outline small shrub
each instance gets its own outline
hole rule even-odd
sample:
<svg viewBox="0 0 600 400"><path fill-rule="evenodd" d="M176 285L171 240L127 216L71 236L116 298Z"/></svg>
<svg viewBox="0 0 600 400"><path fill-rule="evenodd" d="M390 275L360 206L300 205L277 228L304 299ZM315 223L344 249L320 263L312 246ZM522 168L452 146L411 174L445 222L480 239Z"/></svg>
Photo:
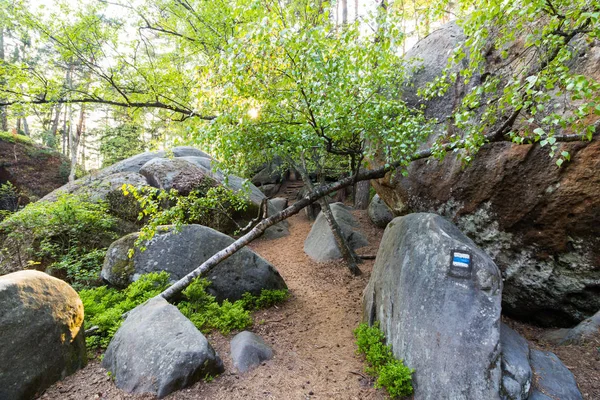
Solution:
<svg viewBox="0 0 600 400"><path fill-rule="evenodd" d="M205 279L200 278L196 280L182 292L184 300L179 303L178 307L183 314L190 319L199 330L206 332L212 329L218 329L222 334L227 334L233 330L240 330L252 325L252 319L248 310L244 309L244 303L241 299L233 303L226 300L220 305L216 302L215 297L205 292L210 283Z"/></svg>
<svg viewBox="0 0 600 400"><path fill-rule="evenodd" d="M67 194L63 194L54 202L39 201L28 205L20 211L9 216L0 223L0 234L8 251L13 255L13 259L19 259L21 269L25 264L38 265L42 269L48 268L48 272L54 272L71 283L81 287L93 283L101 268L103 251L116 237L115 231L116 219L108 215L106 204L89 202L85 197Z"/></svg>
<svg viewBox="0 0 600 400"><path fill-rule="evenodd" d="M394 360L384 365L380 368L379 376L375 384L375 388L385 388L388 393L392 398L411 395L413 391L412 384L412 374L414 371L405 366L401 360Z"/></svg>
<svg viewBox="0 0 600 400"><path fill-rule="evenodd" d="M4 211L4 217L0 216L0 221L1 221L12 213L18 211L20 204L22 195L20 191L10 182L5 183L0 185L0 211Z"/></svg>
<svg viewBox="0 0 600 400"><path fill-rule="evenodd" d="M86 253L82 254L79 248L73 247L60 260L50 265L47 270L51 275L59 277L71 283L74 289L78 290L99 285L101 281L100 274L106 253L107 248L94 249Z"/></svg>
<svg viewBox="0 0 600 400"><path fill-rule="evenodd" d="M244 309L252 310L268 308L276 304L284 302L288 297L288 290L276 290L262 289L260 296L254 296L250 293L246 293L242 296L242 300L244 303Z"/></svg>
<svg viewBox="0 0 600 400"><path fill-rule="evenodd" d="M385 388L391 397L409 396L413 391L412 384L412 374L414 371L404 365L402 361L394 358L391 347L385 344L385 336L379 328L378 323L371 327L363 323L353 332L357 340L357 352L364 355L366 360L370 364L364 369L368 374L377 378L375 385L378 388Z"/></svg>
<svg viewBox="0 0 600 400"><path fill-rule="evenodd" d="M147 187L137 188L132 185L124 185L122 189L124 196L131 196L138 202L141 209L138 219L147 223L140 231L140 235L136 243L136 248L144 249L143 244L153 238L159 225L174 225L178 227L185 224L200 224L224 232L231 230L232 225L238 226L233 219L233 215L246 209L248 203L245 195L236 193L224 186L219 185L213 180L206 176L201 185L186 195L181 195L174 188L168 191Z"/></svg>

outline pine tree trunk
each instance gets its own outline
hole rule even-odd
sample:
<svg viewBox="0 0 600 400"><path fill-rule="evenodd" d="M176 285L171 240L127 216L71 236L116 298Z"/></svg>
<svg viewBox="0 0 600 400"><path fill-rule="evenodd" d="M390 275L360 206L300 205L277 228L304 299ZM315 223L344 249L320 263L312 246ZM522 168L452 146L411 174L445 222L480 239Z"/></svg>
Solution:
<svg viewBox="0 0 600 400"><path fill-rule="evenodd" d="M357 183L356 188L354 202L354 206L356 209L365 210L369 207L370 189L370 181L362 181Z"/></svg>
<svg viewBox="0 0 600 400"><path fill-rule="evenodd" d="M23 117L23 130L25 135L27 136L31 136L30 133L29 126L27 121L27 117Z"/></svg>
<svg viewBox="0 0 600 400"><path fill-rule="evenodd" d="M8 110L6 106L2 106L4 107L0 107L0 131L8 131ZM5 61L4 40L4 28L0 26L0 61ZM4 78L0 78L0 82L3 83L5 82ZM0 98L1 101L5 99Z"/></svg>
<svg viewBox="0 0 600 400"><path fill-rule="evenodd" d="M77 162L78 148L80 140L83 134L85 115L85 107L82 103L80 110L79 118L78 123L76 127L75 134L71 136L71 167L69 176L68 181L72 183L75 179L76 170L77 166Z"/></svg>

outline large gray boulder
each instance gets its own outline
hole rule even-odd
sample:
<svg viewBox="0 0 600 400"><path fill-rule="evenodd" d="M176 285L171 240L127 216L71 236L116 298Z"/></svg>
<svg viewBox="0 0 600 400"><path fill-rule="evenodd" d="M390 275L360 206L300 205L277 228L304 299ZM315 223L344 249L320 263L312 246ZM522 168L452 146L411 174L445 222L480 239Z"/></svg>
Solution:
<svg viewBox="0 0 600 400"><path fill-rule="evenodd" d="M116 386L129 393L151 393L161 398L175 391L186 387L208 376L213 376L224 371L222 362L202 333L174 306L163 299L153 299L130 312L110 343L101 365L112 373Z"/></svg>
<svg viewBox="0 0 600 400"><path fill-rule="evenodd" d="M371 201L368 208L368 215L372 223L378 227L385 228L390 221L394 219L394 215L391 210L383 201L379 196L380 195L375 195Z"/></svg>
<svg viewBox="0 0 600 400"><path fill-rule="evenodd" d="M388 226L382 239L370 280L364 292L363 303L363 319L373 325L378 320L395 356L415 371L413 377L415 400L464 399L499 399L501 382L500 323L502 280L498 269L492 260L450 222L435 214L420 213L394 219Z"/></svg>
<svg viewBox="0 0 600 400"><path fill-rule="evenodd" d="M261 191L266 197L271 198L275 196L279 191L281 187L281 184L266 184L259 187Z"/></svg>
<svg viewBox="0 0 600 400"><path fill-rule="evenodd" d="M143 165L147 162L154 158L165 157L166 152L162 150L160 151L153 151L141 153L118 162L101 170L98 174L100 176L123 172L134 172L138 173Z"/></svg>
<svg viewBox="0 0 600 400"><path fill-rule="evenodd" d="M191 157L201 157L211 159L213 158L210 155L202 151L190 146L177 146L172 149L173 156L178 158Z"/></svg>
<svg viewBox="0 0 600 400"><path fill-rule="evenodd" d="M54 202L63 193L79 195L89 198L89 200L94 202L101 201L106 201L111 194L116 193L120 194L123 184L129 184L138 187L149 185L145 178L137 172L118 172L113 174L104 175L97 177L93 175L87 176L66 185L50 193L40 200L45 201Z"/></svg>
<svg viewBox="0 0 600 400"><path fill-rule="evenodd" d="M556 345L568 345L572 344L579 345L596 338L600 338L600 311L591 317L586 319L573 328L565 329L566 328L551 331L543 335L541 339Z"/></svg>
<svg viewBox="0 0 600 400"><path fill-rule="evenodd" d="M129 183L135 186L144 185L148 185L145 179L139 175L141 168L148 162L157 158L165 158L167 154L164 150L142 153L118 162L110 166L67 184L51 192L42 198L42 200L49 201L55 201L60 193L83 194L89 194L95 197L95 200L105 200L107 193L113 191L117 188L120 188L119 184ZM211 158L205 153L192 147L186 146L172 148L171 153L176 157L198 157ZM111 190L101 190L109 186Z"/></svg>
<svg viewBox="0 0 600 400"><path fill-rule="evenodd" d="M194 164L195 165L209 172L212 170L213 162L212 158L206 157L190 156L186 156L184 157L180 157L180 159L182 159Z"/></svg>
<svg viewBox="0 0 600 400"><path fill-rule="evenodd" d="M270 360L273 356L273 351L271 347L265 343L261 337L249 331L243 331L238 334L231 340L230 347L233 364L237 370L243 373L248 371L258 366L262 361Z"/></svg>
<svg viewBox="0 0 600 400"><path fill-rule="evenodd" d="M556 399L565 400L582 400L583 398L573 375L569 370L558 358L554 353L532 349L530 357L531 362L531 366L535 376L534 385L531 396L528 398L531 400L552 400Z"/></svg>
<svg viewBox="0 0 600 400"><path fill-rule="evenodd" d="M502 399L513 400L523 400L528 399L530 392L532 381L532 371L530 365L530 351L528 343L523 337L502 322L500 340L502 352L502 388L501 395Z"/></svg>
<svg viewBox="0 0 600 400"><path fill-rule="evenodd" d="M181 158L154 158L143 165L139 173L144 176L150 186L165 190L176 189L180 193L186 195L203 183L208 175L206 169L199 167L191 162Z"/></svg>
<svg viewBox="0 0 600 400"><path fill-rule="evenodd" d="M326 219L321 211L317 217L304 244L304 251L310 258L316 261L321 262L337 259L342 257L332 232ZM341 229L344 236L353 250L368 245L368 241L358 230L358 223L350 212L350 208L340 203L334 203L330 205L334 217Z"/></svg>
<svg viewBox="0 0 600 400"><path fill-rule="evenodd" d="M117 287L125 287L145 273L164 271L169 272L172 281L178 280L196 268L213 255L234 242L230 237L210 228L200 225L184 225L178 232L171 226L160 227L154 238L147 243L145 251L136 250L132 258L128 258L128 251L132 248L139 234L135 233L123 237L112 244L108 249L101 274L104 280ZM208 274L207 279L212 282L207 290L220 301L225 299L234 300L240 299L246 291L258 296L262 289L286 289L284 280L272 265L248 248L244 248L218 265Z"/></svg>
<svg viewBox="0 0 600 400"><path fill-rule="evenodd" d="M0 399L12 400L33 399L51 385L85 366L87 360L84 335L82 327L84 315L83 305L77 293L65 282L38 271L27 270L0 276Z"/></svg>
<svg viewBox="0 0 600 400"><path fill-rule="evenodd" d="M288 199L286 198L281 197L277 197L269 200L269 202L274 212L278 212L282 211L286 208L288 207Z"/></svg>

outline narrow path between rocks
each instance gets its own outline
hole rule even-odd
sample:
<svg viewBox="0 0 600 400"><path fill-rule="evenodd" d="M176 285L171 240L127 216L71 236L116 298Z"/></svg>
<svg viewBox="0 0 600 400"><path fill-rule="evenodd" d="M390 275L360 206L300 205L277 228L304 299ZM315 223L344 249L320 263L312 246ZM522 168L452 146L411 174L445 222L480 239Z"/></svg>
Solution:
<svg viewBox="0 0 600 400"><path fill-rule="evenodd" d="M358 278L351 277L343 262L315 263L304 254L303 245L310 229L310 223L302 214L290 218L290 235L276 240L258 239L250 247L274 265L284 278L290 290L290 299L283 305L255 313L253 330L274 347L275 357L254 370L242 375L235 374L229 355L229 341L233 334L225 337L218 333L208 335L209 340L224 361L226 372L209 383L201 382L170 395L166 399L354 399L385 399L384 393L371 388L373 383L363 377L363 363L356 354L352 330L360 323L362 291L368 281L373 261L366 261L360 266L364 273ZM84 369L49 388L41 399L153 399L151 395L132 395L124 393L115 387L98 361L94 360ZM354 211L363 231L371 246L359 250L359 254L376 254L383 231L370 225L365 211Z"/></svg>
<svg viewBox="0 0 600 400"><path fill-rule="evenodd" d="M223 360L227 371L209 383L201 381L190 387L174 393L165 398L171 400L295 399L367 399L382 400L386 398L384 391L372 389L372 383L363 375L363 363L356 354L352 331L360 321L362 292L368 281L374 260L365 261L360 267L364 274L356 278L352 278L342 262L314 263L303 252L304 241L310 230L310 222L301 214L290 218L290 235L276 240L258 239L250 247L273 264L279 271L289 286L291 297L284 305L254 313L255 324L250 330L260 335L274 347L275 358L242 376L235 373L229 355L229 341L234 334L225 337L217 332L207 336ZM574 374L585 399L600 399L600 342L594 341L583 346L551 346L538 340L546 330L504 318L506 322L529 340L532 347L555 352ZM156 398L150 395L131 395L117 389L97 360L92 360L86 368L52 386L42 395L42 399L63 400L103 399L118 400L148 400ZM353 211L370 246L358 250L359 254L375 255L384 231L370 224L365 211Z"/></svg>

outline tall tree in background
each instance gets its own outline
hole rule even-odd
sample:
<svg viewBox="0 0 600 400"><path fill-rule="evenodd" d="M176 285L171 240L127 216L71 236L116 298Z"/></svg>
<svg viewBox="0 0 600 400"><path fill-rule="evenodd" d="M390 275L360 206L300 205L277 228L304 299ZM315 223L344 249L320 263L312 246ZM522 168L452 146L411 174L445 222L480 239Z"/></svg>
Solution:
<svg viewBox="0 0 600 400"><path fill-rule="evenodd" d="M4 32L5 28L2 24L3 19L4 16L0 14L0 65L4 64L5 60L4 37ZM8 123L7 106L0 106L0 131L8 131ZM5 79L3 76L0 80L0 85L5 85ZM0 98L0 103L5 99Z"/></svg>

